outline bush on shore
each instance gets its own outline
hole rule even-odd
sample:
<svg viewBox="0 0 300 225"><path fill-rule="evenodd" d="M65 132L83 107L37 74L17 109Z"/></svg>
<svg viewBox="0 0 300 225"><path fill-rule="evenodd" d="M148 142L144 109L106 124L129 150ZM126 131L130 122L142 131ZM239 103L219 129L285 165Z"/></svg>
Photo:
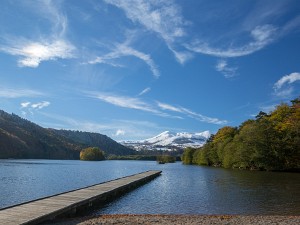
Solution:
<svg viewBox="0 0 300 225"><path fill-rule="evenodd" d="M83 149L80 153L80 160L91 161L98 161L105 160L104 153L105 152L101 151L98 147L91 147Z"/></svg>
<svg viewBox="0 0 300 225"><path fill-rule="evenodd" d="M161 156L157 156L157 162L161 164L168 163L174 163L176 161L176 157L168 155L159 155Z"/></svg>

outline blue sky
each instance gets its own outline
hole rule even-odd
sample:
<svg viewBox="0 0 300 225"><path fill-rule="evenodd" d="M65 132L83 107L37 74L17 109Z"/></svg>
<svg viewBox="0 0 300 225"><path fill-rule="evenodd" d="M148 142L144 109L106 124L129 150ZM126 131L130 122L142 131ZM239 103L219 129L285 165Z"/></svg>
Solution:
<svg viewBox="0 0 300 225"><path fill-rule="evenodd" d="M251 119L261 111L270 112L279 102L288 102L300 95L300 5L298 0L230 1L192 0L182 1L162 0L147 1L137 0L87 0L81 1L61 0L29 1L6 0L0 2L0 108L8 112L17 114L44 127L99 132L117 140L134 140L148 138L166 130L177 132L199 132L207 130L214 133L223 126L237 126L246 119Z"/></svg>

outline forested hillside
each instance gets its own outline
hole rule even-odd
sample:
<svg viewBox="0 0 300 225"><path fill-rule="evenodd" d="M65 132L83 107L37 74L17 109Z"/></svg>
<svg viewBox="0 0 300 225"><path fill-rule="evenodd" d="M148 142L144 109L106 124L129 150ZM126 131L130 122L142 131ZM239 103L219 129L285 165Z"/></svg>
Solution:
<svg viewBox="0 0 300 225"><path fill-rule="evenodd" d="M113 154L126 155L135 153L135 151L119 144L106 136L93 133L65 131L59 131L51 129L46 129L16 115L7 113L1 110L0 111L0 158L24 158L62 159L79 159L80 150L87 147L98 147L104 151L108 155ZM64 135L67 133L71 134L73 133L77 135ZM86 137L92 137L89 139Z"/></svg>
<svg viewBox="0 0 300 225"><path fill-rule="evenodd" d="M137 152L134 150L124 146L113 140L105 135L99 134L100 133L83 132L79 131L61 130L57 130L51 129L53 132L57 134L72 140L79 143L89 146L94 146L98 147L103 150L107 153L115 155L133 155Z"/></svg>
<svg viewBox="0 0 300 225"><path fill-rule="evenodd" d="M43 128L27 120L23 119L18 116L13 114L9 114L3 111L0 111L0 158L34 158L57 159L75 159L79 158L79 151L81 150L81 146L61 136L55 135L49 130Z"/></svg>
<svg viewBox="0 0 300 225"><path fill-rule="evenodd" d="M196 149L187 148L183 155L183 163L188 164L193 164L224 167L229 168L258 169L263 170L300 170L300 98L291 101L291 105L285 104L278 105L275 110L268 114L261 111L254 119L245 121L238 127L231 127L227 126L220 129L216 134L212 136L202 148Z"/></svg>

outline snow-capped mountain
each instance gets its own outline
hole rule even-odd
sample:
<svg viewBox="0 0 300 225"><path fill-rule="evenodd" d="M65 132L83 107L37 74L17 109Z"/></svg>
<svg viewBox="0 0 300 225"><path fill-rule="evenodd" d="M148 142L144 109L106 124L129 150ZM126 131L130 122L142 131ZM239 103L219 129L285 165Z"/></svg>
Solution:
<svg viewBox="0 0 300 225"><path fill-rule="evenodd" d="M174 133L169 131L165 131L158 135L157 136L140 141L124 141L120 143L126 146L131 147L137 150L167 150L182 149L188 147L193 147L197 148L203 146L207 140L210 136L210 132L209 131L205 131L200 133L187 133L189 132Z"/></svg>

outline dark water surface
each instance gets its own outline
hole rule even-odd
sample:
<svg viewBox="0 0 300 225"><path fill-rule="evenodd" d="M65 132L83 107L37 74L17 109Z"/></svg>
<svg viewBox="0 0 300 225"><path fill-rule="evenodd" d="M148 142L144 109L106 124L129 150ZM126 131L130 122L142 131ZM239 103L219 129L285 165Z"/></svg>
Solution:
<svg viewBox="0 0 300 225"><path fill-rule="evenodd" d="M280 215L300 215L300 174L229 170L216 168L193 166L186 166L179 163L159 165L155 162L141 161L108 161L96 162L49 160L0 160L0 208L31 200L98 183L149 170L163 170L162 175L149 183L127 194L107 205L103 208L93 212L93 214L257 214Z"/></svg>

